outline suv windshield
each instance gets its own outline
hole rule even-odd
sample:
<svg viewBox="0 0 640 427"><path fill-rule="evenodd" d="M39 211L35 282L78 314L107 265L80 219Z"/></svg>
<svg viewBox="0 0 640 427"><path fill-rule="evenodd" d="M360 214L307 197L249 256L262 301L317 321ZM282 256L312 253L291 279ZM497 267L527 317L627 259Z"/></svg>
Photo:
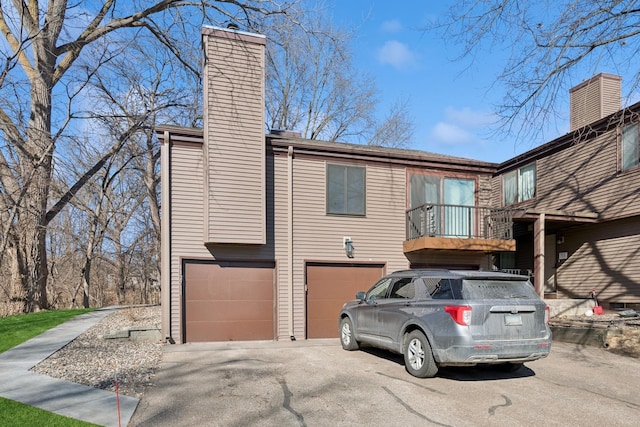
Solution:
<svg viewBox="0 0 640 427"><path fill-rule="evenodd" d="M534 298L537 296L533 287L528 281L524 280L520 281L516 280L472 280L466 279L461 282L463 283L462 290L463 298L471 300L502 299L507 300L511 299Z"/></svg>

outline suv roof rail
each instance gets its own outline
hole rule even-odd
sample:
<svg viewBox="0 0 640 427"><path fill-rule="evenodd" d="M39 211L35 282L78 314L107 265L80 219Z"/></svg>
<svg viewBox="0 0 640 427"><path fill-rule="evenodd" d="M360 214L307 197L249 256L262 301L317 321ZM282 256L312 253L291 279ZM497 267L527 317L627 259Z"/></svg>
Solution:
<svg viewBox="0 0 640 427"><path fill-rule="evenodd" d="M398 270L389 274L409 274L430 273L450 273L451 271L450 269L442 268L417 268L413 269Z"/></svg>

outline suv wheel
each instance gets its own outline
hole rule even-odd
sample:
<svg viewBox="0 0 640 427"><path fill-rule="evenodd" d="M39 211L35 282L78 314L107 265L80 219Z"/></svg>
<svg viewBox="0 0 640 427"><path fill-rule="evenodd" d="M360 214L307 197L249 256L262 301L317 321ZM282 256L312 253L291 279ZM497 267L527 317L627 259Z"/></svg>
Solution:
<svg viewBox="0 0 640 427"><path fill-rule="evenodd" d="M421 331L416 330L409 333L406 337L403 355L406 369L411 375L422 378L431 377L435 376L438 371L438 368L433 357L432 351L428 341L425 336Z"/></svg>
<svg viewBox="0 0 640 427"><path fill-rule="evenodd" d="M344 317L340 323L340 336L341 342L343 349L351 351L359 349L359 345L354 336L353 331L353 326L351 321L349 317Z"/></svg>

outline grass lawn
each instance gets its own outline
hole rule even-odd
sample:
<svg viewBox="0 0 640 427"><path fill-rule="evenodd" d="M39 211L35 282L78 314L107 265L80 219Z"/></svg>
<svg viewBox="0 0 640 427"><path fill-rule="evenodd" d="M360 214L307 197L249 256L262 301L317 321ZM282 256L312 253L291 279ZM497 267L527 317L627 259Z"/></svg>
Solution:
<svg viewBox="0 0 640 427"><path fill-rule="evenodd" d="M36 426L59 427L76 427L95 426L95 424L89 423L55 414L50 412L14 401L0 397L0 425L5 426Z"/></svg>
<svg viewBox="0 0 640 427"><path fill-rule="evenodd" d="M44 311L5 317L0 319L0 337L3 337L0 341L0 353L1 353L38 335L45 331L54 327L78 315L94 310L90 308L88 309L80 309L58 310Z"/></svg>
<svg viewBox="0 0 640 427"><path fill-rule="evenodd" d="M78 315L94 310L90 309L55 310L11 316L0 318L0 353L24 342ZM62 416L18 402L0 397L0 426L81 426L93 426L93 424Z"/></svg>

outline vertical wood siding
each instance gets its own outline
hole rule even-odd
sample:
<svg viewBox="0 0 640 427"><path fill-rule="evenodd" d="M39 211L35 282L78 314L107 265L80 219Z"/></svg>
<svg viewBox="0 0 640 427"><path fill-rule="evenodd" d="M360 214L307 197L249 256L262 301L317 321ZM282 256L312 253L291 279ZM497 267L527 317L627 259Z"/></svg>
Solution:
<svg viewBox="0 0 640 427"><path fill-rule="evenodd" d="M207 241L217 243L266 244L265 215L265 183L264 106L264 38L245 36L236 39L232 32L210 31L206 41L205 88L205 149L209 166L208 198L209 204Z"/></svg>
<svg viewBox="0 0 640 427"><path fill-rule="evenodd" d="M621 107L621 77L609 74L600 74L582 83L570 90L570 102L571 108L570 130L573 131L590 124L610 114L617 112Z"/></svg>

